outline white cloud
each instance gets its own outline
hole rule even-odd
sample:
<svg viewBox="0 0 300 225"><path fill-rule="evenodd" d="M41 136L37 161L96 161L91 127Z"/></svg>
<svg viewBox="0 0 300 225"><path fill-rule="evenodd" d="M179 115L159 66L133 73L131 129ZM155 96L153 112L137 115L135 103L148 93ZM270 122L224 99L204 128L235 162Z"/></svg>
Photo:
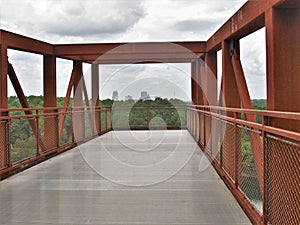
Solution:
<svg viewBox="0 0 300 225"><path fill-rule="evenodd" d="M220 0L203 1L195 0L110 0L89 1L71 0L41 0L37 1L31 0L1 0L0 28L25 35L52 43L123 42L150 41L185 41L206 40L247 0L232 0L228 1ZM142 75L147 81L150 88L151 84L149 79L156 73L160 73L166 80L178 84L181 89L183 85L190 86L189 78L184 78L180 76L172 76L172 74L183 74L174 68L174 65L157 65L135 65L122 70L123 75L113 83L106 83L109 90L103 97L111 97L112 91L133 80L137 74ZM252 47L245 49L243 61L249 87L253 90L251 95L257 97L265 97L265 90L262 84L264 75L265 59L263 46L256 42L255 38L249 38L246 45ZM12 53L10 60L18 71L19 78L27 94L42 94L42 73L41 56L34 58L30 56L17 53ZM58 95L61 96L65 94L67 84L71 73L72 61L58 60L57 65ZM101 81L121 66L110 65L101 67ZM153 87L160 87L155 92L167 95L164 86L157 85L155 80ZM191 67L187 64L181 64L176 66L188 71Z"/></svg>

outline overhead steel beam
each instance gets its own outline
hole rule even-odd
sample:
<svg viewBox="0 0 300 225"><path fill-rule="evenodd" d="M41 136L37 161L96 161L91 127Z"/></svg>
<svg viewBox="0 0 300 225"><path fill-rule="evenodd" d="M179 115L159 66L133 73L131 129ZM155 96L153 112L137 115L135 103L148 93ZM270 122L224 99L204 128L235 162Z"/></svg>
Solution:
<svg viewBox="0 0 300 225"><path fill-rule="evenodd" d="M21 35L10 32L4 30L0 30L0 35L2 42L5 42L8 48L18 50L34 53L43 54L53 55L54 51L54 47L50 44L42 41L31 38Z"/></svg>
<svg viewBox="0 0 300 225"><path fill-rule="evenodd" d="M57 57L68 60L82 61L83 63L92 64L150 64L169 63L191 63L195 57L191 58L179 58L173 59L155 58L151 59L147 58L141 58L135 59L138 57L136 57L132 59L131 58L125 59L117 59L117 58L110 60L106 60L94 59L97 57L90 57L72 56L69 56L65 57Z"/></svg>
<svg viewBox="0 0 300 225"><path fill-rule="evenodd" d="M54 45L28 37L3 30L0 30L0 43L5 42L8 48L27 52L48 55L54 55L62 58L81 61L90 63L95 62L102 64L123 64L141 62L145 63L154 62L168 63L189 62L198 54L205 52L206 46L206 42L201 41L197 42L166 42L130 43L110 43L88 44L68 44Z"/></svg>
<svg viewBox="0 0 300 225"><path fill-rule="evenodd" d="M205 51L205 42L176 42L170 43L151 42L147 43L135 43L97 44L79 44L57 45L55 47L55 54L59 57L75 60L78 60L91 63L106 64L124 64L140 62L146 63L153 62L165 63L188 62L197 57L197 55Z"/></svg>
<svg viewBox="0 0 300 225"><path fill-rule="evenodd" d="M237 38L241 38L264 26L264 19L263 15L265 11L268 6L267 1L258 1L248 1L214 33L207 41L207 46L206 51L210 51L214 49L219 46L222 41L234 36Z"/></svg>
<svg viewBox="0 0 300 225"><path fill-rule="evenodd" d="M206 48L206 42L200 41L198 42L155 42L123 43L110 43L88 44L64 44L54 45L54 49L55 55L59 56L78 55L101 55L111 53L123 55L121 54L151 54L160 53L158 54L165 53L183 53L187 52L200 53L205 52Z"/></svg>
<svg viewBox="0 0 300 225"><path fill-rule="evenodd" d="M265 1L257 0L251 0L253 1L248 1L231 17L227 21L207 40L206 47L206 52L213 50L219 50L221 44L223 40L230 39L240 39L257 30L261 28L265 25L264 17L264 13L269 9L273 7L298 7L300 1L296 0L263 0Z"/></svg>
<svg viewBox="0 0 300 225"><path fill-rule="evenodd" d="M100 55L78 56L72 56L64 57L73 60L77 60L85 62L89 62L95 64L122 64L143 63L173 63L186 62L190 62L194 59L197 58L197 55L192 53L181 54L176 54L129 54L117 55L109 54L100 56Z"/></svg>
<svg viewBox="0 0 300 225"><path fill-rule="evenodd" d="M192 62L195 57L183 58L168 58L170 59L162 58L149 58L143 57L145 58L138 57L123 59L119 59L116 57L115 59L109 60L103 60L99 59L94 61L92 60L86 60L86 58L84 57L80 57L83 59L80 59L84 62L92 64L147 64L166 63L188 63Z"/></svg>

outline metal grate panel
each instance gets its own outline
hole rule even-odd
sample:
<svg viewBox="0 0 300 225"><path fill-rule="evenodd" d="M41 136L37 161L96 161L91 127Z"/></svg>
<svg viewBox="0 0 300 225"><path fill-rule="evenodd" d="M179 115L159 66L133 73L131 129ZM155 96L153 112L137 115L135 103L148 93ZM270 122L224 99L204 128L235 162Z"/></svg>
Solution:
<svg viewBox="0 0 300 225"><path fill-rule="evenodd" d="M235 148L234 128L234 124L224 121L222 121L222 129L226 128L225 129L224 138L222 146L222 166L224 170L230 177L234 182L235 174Z"/></svg>
<svg viewBox="0 0 300 225"><path fill-rule="evenodd" d="M34 134L31 126L32 124L36 124L36 119L34 118L23 118L19 119L12 119L11 122L10 132L11 152L11 160L12 164L14 164L37 155L37 138ZM23 135L16 136L17 133L21 134Z"/></svg>
<svg viewBox="0 0 300 225"><path fill-rule="evenodd" d="M268 173L266 178L267 192L267 197L266 210L268 221L272 225L283 224L296 225L300 224L300 148L298 143L283 139L279 137L267 135L266 139L266 164Z"/></svg>
<svg viewBox="0 0 300 225"><path fill-rule="evenodd" d="M0 123L0 148L1 146L0 152L1 150L0 157L0 169L3 169L7 167L9 163L9 154L8 137L8 122L5 120L1 120Z"/></svg>
<svg viewBox="0 0 300 225"><path fill-rule="evenodd" d="M73 140L73 132L72 115L70 114L66 114L65 116L65 120L62 131L60 138L60 145L72 144ZM59 115L62 116L64 115Z"/></svg>
<svg viewBox="0 0 300 225"><path fill-rule="evenodd" d="M262 138L260 132L251 130L241 126L237 126L237 136L238 156L237 161L238 159L238 184L240 189L245 195L251 203L261 214L262 212L262 194L258 176L257 173L255 161L253 151L260 149L260 146L262 146Z"/></svg>

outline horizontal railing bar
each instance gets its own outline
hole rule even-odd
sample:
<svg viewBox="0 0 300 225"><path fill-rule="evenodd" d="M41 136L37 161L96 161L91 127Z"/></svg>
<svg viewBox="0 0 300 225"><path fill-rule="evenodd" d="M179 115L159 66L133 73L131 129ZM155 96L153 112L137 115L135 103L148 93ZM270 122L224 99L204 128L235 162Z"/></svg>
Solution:
<svg viewBox="0 0 300 225"><path fill-rule="evenodd" d="M160 108L164 109L165 108L170 109L170 107L182 108L186 108L186 105L173 105L167 106L160 105L156 106L133 106L135 107L118 106L114 107L110 106L81 106L63 107L51 107L27 108L11 108L5 109L1 108L0 111L1 112L6 112L31 111L39 111L54 110L71 109L69 110L76 109L83 109L81 108L90 109L123 109L128 108L133 109L148 108L152 109Z"/></svg>
<svg viewBox="0 0 300 225"><path fill-rule="evenodd" d="M212 112L196 109L192 108L188 108L188 110L191 110L196 112L200 112L205 114L214 116L216 117L230 122L239 124L250 127L254 129L262 130L263 131L268 132L281 136L291 139L293 139L296 141L300 141L300 133L286 130L274 127L268 126L261 124L244 120L239 119L222 115Z"/></svg>
<svg viewBox="0 0 300 225"><path fill-rule="evenodd" d="M228 108L227 107L213 106L194 105L190 105L187 107L195 107L207 109L211 109L220 110L228 112L232 112L250 114L254 114L262 116L272 117L286 119L300 120L300 113L296 112L275 111L264 110L246 109Z"/></svg>
<svg viewBox="0 0 300 225"><path fill-rule="evenodd" d="M1 108L0 111L1 112L6 112L29 111L38 111L55 110L69 109L86 108L93 109L102 108L100 109L112 108L109 106L83 106L81 107L75 106L71 107L49 107L31 108L11 108L5 109Z"/></svg>

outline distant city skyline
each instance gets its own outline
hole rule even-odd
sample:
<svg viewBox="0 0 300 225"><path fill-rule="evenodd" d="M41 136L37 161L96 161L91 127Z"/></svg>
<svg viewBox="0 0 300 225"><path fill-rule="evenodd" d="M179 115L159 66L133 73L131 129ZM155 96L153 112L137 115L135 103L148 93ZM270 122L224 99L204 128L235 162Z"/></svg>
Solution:
<svg viewBox="0 0 300 225"><path fill-rule="evenodd" d="M100 68L101 79L100 86L100 99L111 98L113 89L118 91L119 99L124 99L128 95L132 96L133 99L140 99L142 90L143 91L147 92L151 98L159 97L164 98L178 98L187 101L191 99L190 63L179 63L175 64L142 64L120 65L101 65Z"/></svg>

